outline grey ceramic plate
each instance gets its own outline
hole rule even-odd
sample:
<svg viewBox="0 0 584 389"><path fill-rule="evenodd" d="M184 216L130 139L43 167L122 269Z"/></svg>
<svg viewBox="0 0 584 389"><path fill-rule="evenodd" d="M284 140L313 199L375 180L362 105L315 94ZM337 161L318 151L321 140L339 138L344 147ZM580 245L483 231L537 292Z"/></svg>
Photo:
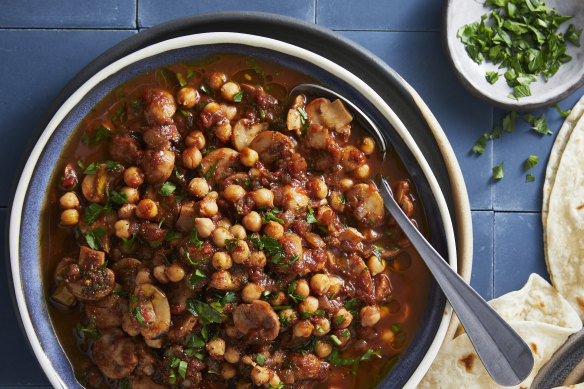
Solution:
<svg viewBox="0 0 584 389"><path fill-rule="evenodd" d="M454 241L453 224L458 237L459 261L464 264L469 277L472 240L468 199L458 164L442 130L419 97L399 76L371 54L347 40L327 30L288 18L259 13L222 13L189 17L161 25L126 40L102 55L76 76L56 100L39 128L39 138L25 166L13 201L10 229L10 252L15 294L23 324L36 356L55 387L78 387L69 364L55 336L46 313L45 300L39 280L38 225L46 187L63 145L79 121L97 101L118 84L153 67L215 52L240 52L280 61L324 81L362 106L375 119L387 124L387 134L395 145L405 151L403 158L420 192L427 200L421 199L431 222L432 244L456 267L456 249ZM385 388L414 385L428 367L446 333L451 311L437 285L433 282L424 322L407 352L381 386ZM277 39L266 43L265 39L248 40L250 35L238 36L220 33L204 38L194 35L213 31L232 31ZM350 73L332 75L321 64L336 66ZM295 56L299 49L305 56ZM388 111L384 108L388 103L392 106ZM359 78L362 84L353 82Z"/></svg>
<svg viewBox="0 0 584 389"><path fill-rule="evenodd" d="M577 47L571 44L567 44L567 53L573 57L571 61L561 66L558 72L546 82L542 77L530 85L532 95L516 100L508 97L511 90L505 82L504 77L500 76L498 81L492 86L485 78L485 72L498 70L496 65L484 62L480 65L474 62L468 55L463 44L457 36L458 29L462 26L479 21L481 16L491 10L483 5L484 1L474 0L446 0L443 5L442 20L442 40L444 49L457 78L468 91L477 97L487 102L505 109L523 111L536 109L552 105L564 99L573 93L584 84L584 34L581 38L581 46ZM562 15L574 15L572 19L562 24L560 31L565 31L571 22L579 29L584 27L584 0L547 0L546 5L554 8ZM505 70L501 69L498 73L502 74Z"/></svg>

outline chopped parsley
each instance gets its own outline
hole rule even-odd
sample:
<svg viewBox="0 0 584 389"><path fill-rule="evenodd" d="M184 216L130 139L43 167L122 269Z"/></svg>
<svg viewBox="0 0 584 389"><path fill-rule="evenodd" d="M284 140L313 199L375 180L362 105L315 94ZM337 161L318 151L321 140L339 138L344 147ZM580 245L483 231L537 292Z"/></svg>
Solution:
<svg viewBox="0 0 584 389"><path fill-rule="evenodd" d="M207 180L209 180L212 174L216 168L217 165L219 161L218 159L209 169L205 174L204 177Z"/></svg>
<svg viewBox="0 0 584 389"><path fill-rule="evenodd" d="M306 221L311 224L316 223L317 221L316 217L314 215L314 210L309 206L308 205L308 210L306 218Z"/></svg>
<svg viewBox="0 0 584 389"><path fill-rule="evenodd" d="M562 110L559 105L559 104L556 103L556 104L552 106L557 110L560 115L565 118L568 117L571 112L571 109L569 109L566 111L562 111Z"/></svg>
<svg viewBox="0 0 584 389"><path fill-rule="evenodd" d="M359 363L363 361L367 361L371 359L373 355L381 357L380 349L374 351L373 349L368 349L362 356L353 358L345 358L341 357L338 349L334 348L330 355L327 358L329 362L336 366L341 366L352 365L352 372L354 376L357 372Z"/></svg>
<svg viewBox="0 0 584 389"><path fill-rule="evenodd" d="M162 186L159 191L159 194L162 196L166 197L171 195L176 189L176 184L173 183L169 181L166 181Z"/></svg>
<svg viewBox="0 0 584 389"><path fill-rule="evenodd" d="M195 227L193 229L190 234L189 239L190 242L194 244L197 248L200 248L202 246L203 242L198 237L198 233Z"/></svg>
<svg viewBox="0 0 584 389"><path fill-rule="evenodd" d="M492 168L493 175L493 179L498 180L502 179L504 176L503 167L502 163L501 165L498 165Z"/></svg>
<svg viewBox="0 0 584 389"><path fill-rule="evenodd" d="M265 224L269 221L274 221L278 223L283 225L284 224L284 220L274 215L276 215L281 213L282 212L276 209L271 209L273 210L266 211L264 214L263 220L263 224Z"/></svg>
<svg viewBox="0 0 584 389"><path fill-rule="evenodd" d="M221 316L219 312L208 304L198 300L193 299L189 299L187 302L187 310L195 316L201 318L205 324L212 323L221 323Z"/></svg>
<svg viewBox="0 0 584 389"><path fill-rule="evenodd" d="M338 346L342 345L342 341L335 335L334 334L330 336L331 340Z"/></svg>
<svg viewBox="0 0 584 389"><path fill-rule="evenodd" d="M243 91L241 91L233 95L233 101L236 102L241 102L243 97Z"/></svg>
<svg viewBox="0 0 584 389"><path fill-rule="evenodd" d="M172 230L167 232L164 239L166 240L164 241L169 241L173 240L180 239L182 238L182 234L178 233L180 232L172 231Z"/></svg>
<svg viewBox="0 0 584 389"><path fill-rule="evenodd" d="M121 205L125 204L128 202L127 193L123 192L112 191L110 198L111 201L116 204Z"/></svg>
<svg viewBox="0 0 584 389"><path fill-rule="evenodd" d="M105 141L109 141L111 138L111 132L108 128L103 125L100 125L97 129L94 135L94 140L93 140L95 144L99 144Z"/></svg>
<svg viewBox="0 0 584 389"><path fill-rule="evenodd" d="M535 181L535 177L532 174L528 173L526 177L526 182L531 182Z"/></svg>
<svg viewBox="0 0 584 389"><path fill-rule="evenodd" d="M78 322L76 326L79 335L82 340L85 340L85 334L89 334L92 338L96 340L100 338L101 334L98 329L97 326L95 317L91 317L89 325L87 327L83 327L81 323Z"/></svg>
<svg viewBox="0 0 584 389"><path fill-rule="evenodd" d="M550 130L544 114L543 114L538 118L531 114L526 114L522 116L526 121L532 125L531 129L543 135L550 135L554 134Z"/></svg>
<svg viewBox="0 0 584 389"><path fill-rule="evenodd" d="M206 276L201 270L197 269L195 271L189 279L188 282L189 284L192 288L202 281L206 278Z"/></svg>
<svg viewBox="0 0 584 389"><path fill-rule="evenodd" d="M137 236L137 235L138 234L134 233L131 238L122 238L123 243L123 247L127 250L130 250L132 247Z"/></svg>
<svg viewBox="0 0 584 389"><path fill-rule="evenodd" d="M538 163L539 157L534 155L530 155L525 162L524 169L524 171L527 171L532 168Z"/></svg>
<svg viewBox="0 0 584 389"><path fill-rule="evenodd" d="M325 312L323 309L318 309L313 313L307 312L303 312L301 316L302 320L305 320L311 317L316 316L324 316Z"/></svg>
<svg viewBox="0 0 584 389"><path fill-rule="evenodd" d="M400 324L392 324L391 328L392 332L396 333L402 330L403 326Z"/></svg>
<svg viewBox="0 0 584 389"><path fill-rule="evenodd" d="M256 361L260 366L264 366L263 365L265 361L265 356L263 354L259 353L258 353L256 357Z"/></svg>
<svg viewBox="0 0 584 389"><path fill-rule="evenodd" d="M111 118L111 120L112 122L117 120L122 114L125 111L126 107L126 102L123 102Z"/></svg>
<svg viewBox="0 0 584 389"><path fill-rule="evenodd" d="M86 235L85 236L86 241L90 248L94 250L100 250L102 247L100 238L106 235L107 233L106 229L102 227L98 227L98 228L91 230L87 231Z"/></svg>
<svg viewBox="0 0 584 389"><path fill-rule="evenodd" d="M337 315L333 320L334 324L338 326L339 325L340 325L346 321L346 317L345 319L344 315Z"/></svg>

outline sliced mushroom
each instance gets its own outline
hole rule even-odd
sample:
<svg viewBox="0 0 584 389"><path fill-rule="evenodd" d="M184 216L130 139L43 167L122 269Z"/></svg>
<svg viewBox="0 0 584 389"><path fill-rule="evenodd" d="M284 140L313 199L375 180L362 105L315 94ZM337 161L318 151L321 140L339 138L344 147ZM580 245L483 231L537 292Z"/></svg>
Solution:
<svg viewBox="0 0 584 389"><path fill-rule="evenodd" d="M122 319L123 315L128 309L128 304L127 300L117 295L112 294L100 300L87 302L85 305L86 316L95 318L97 327L101 329L105 328L120 327L122 324Z"/></svg>
<svg viewBox="0 0 584 389"><path fill-rule="evenodd" d="M129 293L135 289L135 282L136 276L142 265L141 261L135 258L128 257L119 260L112 265L112 269L116 275L116 282L122 285L122 288Z"/></svg>
<svg viewBox="0 0 584 389"><path fill-rule="evenodd" d="M144 99L146 103L144 114L147 122L152 125L158 125L172 122L172 118L176 111L176 104L172 94L162 89L150 89L144 92Z"/></svg>
<svg viewBox="0 0 584 389"><path fill-rule="evenodd" d="M213 168L212 172L209 174L209 178L212 178L217 181L221 180L234 173L235 169L234 168L239 159L239 152L238 152L230 148L223 147L213 151L203 158L200 164L200 170L203 175L206 176L210 169Z"/></svg>
<svg viewBox="0 0 584 389"><path fill-rule="evenodd" d="M323 123L325 127L329 128L334 129L339 132L343 132L344 128L353 120L353 117L340 100L338 99L331 103L321 105L321 118Z"/></svg>
<svg viewBox="0 0 584 389"><path fill-rule="evenodd" d="M306 144L310 147L316 149L327 149L327 138L329 137L329 133L328 129L327 129L322 126L317 124L312 124L307 130L305 138Z"/></svg>
<svg viewBox="0 0 584 389"><path fill-rule="evenodd" d="M256 300L249 304L242 304L237 307L233 315L234 324L239 331L250 338L258 338L270 341L275 339L278 335L280 328L280 324L278 316L272 308L269 303L261 300Z"/></svg>
<svg viewBox="0 0 584 389"><path fill-rule="evenodd" d="M249 147L258 152L260 160L266 164L270 164L276 160L288 156L294 149L294 144L290 137L278 132L270 131L265 131L258 134L251 143Z"/></svg>
<svg viewBox="0 0 584 389"><path fill-rule="evenodd" d="M104 375L113 379L118 379L126 377L131 374L138 364L138 358L136 354L136 348L134 342L128 337L124 336L123 332L118 327L101 331L101 337L93 343L92 348L93 359Z"/></svg>
<svg viewBox="0 0 584 389"><path fill-rule="evenodd" d="M144 324L142 326L141 333L145 338L154 340L159 338L167 332L170 326L171 316L169 304L166 296L162 290L151 284L143 284L136 287L134 294L139 300L132 304L131 310L138 310L142 316Z"/></svg>
<svg viewBox="0 0 584 389"><path fill-rule="evenodd" d="M110 294L115 286L115 275L113 271L105 267L105 253L101 251L96 251L82 245L78 264L71 265L69 272L70 274L66 280L67 286L71 292L76 298L84 300L98 300Z"/></svg>
<svg viewBox="0 0 584 389"><path fill-rule="evenodd" d="M309 118L310 123L312 124L325 125L321 117L321 112L322 106L326 104L330 104L330 100L323 98L316 98L309 103L306 107L305 110Z"/></svg>
<svg viewBox="0 0 584 389"><path fill-rule="evenodd" d="M235 148L240 151L244 148L249 146L250 144L258 134L264 131L268 130L269 126L268 122L254 123L249 119L245 118L238 121L233 128L232 138L232 142Z"/></svg>
<svg viewBox="0 0 584 389"><path fill-rule="evenodd" d="M287 122L286 122L288 130L293 130L297 131L303 128L303 121L301 117L301 110L305 109L306 97L303 95L296 96L292 105L288 112L287 117Z"/></svg>
<svg viewBox="0 0 584 389"><path fill-rule="evenodd" d="M346 201L348 206L351 210L356 219L362 223L368 224L372 226L377 226L381 224L385 216L385 210L382 198L376 188L371 184L362 183L354 186L346 193Z"/></svg>
<svg viewBox="0 0 584 389"><path fill-rule="evenodd" d="M180 141L180 135L175 124L167 125L155 126L147 127L143 129L143 139L146 144L149 148L159 148L168 149L170 146L170 142L175 143Z"/></svg>
<svg viewBox="0 0 584 389"><path fill-rule="evenodd" d="M191 232L195 224L195 219L196 215L195 206L194 202L190 201L188 202L183 202L181 205L180 213L175 225L176 229L183 232Z"/></svg>

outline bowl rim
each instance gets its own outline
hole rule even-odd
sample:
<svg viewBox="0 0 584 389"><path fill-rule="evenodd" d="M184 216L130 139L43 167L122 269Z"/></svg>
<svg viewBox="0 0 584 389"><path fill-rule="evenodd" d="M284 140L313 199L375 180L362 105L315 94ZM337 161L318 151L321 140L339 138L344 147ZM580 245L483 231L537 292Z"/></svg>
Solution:
<svg viewBox="0 0 584 389"><path fill-rule="evenodd" d="M30 156L22 173L15 196L10 218L10 245L11 263L13 271L13 278L17 300L20 312L25 312L25 316L29 315L23 300L22 289L20 282L18 262L18 244L14 244L18 241L20 222L20 215L18 211L22 209L25 194L32 170L36 164L43 148L46 144L50 135L45 128L41 135ZM426 177L431 184L433 193L438 193L443 222L446 224L445 229L447 233L449 255L451 264L456 268L456 248L454 242L454 234L450 217L443 194L431 170L417 146L406 129L405 134L411 144L407 145L413 152L415 148L425 162L424 171ZM69 105L73 99L81 89L86 88L88 83L93 80L97 84L101 79L97 80L96 78L108 69L136 53L154 46L170 41L185 39L185 35L181 37L161 42L151 45L119 59L100 71L90 78L70 96L54 115L46 129L52 126L54 130L60 121L56 121L56 116L63 110L65 105ZM30 324L30 317L27 317L25 321L25 326L27 334L33 344L33 348L45 372L49 375L46 367L48 362L49 369L51 367L49 362L44 353L40 348L40 344ZM274 41L281 45L291 46L298 50L308 53L308 55L317 57L326 62L330 62L329 60L321 56L286 42L275 40L261 36L254 35L252 39L257 40ZM441 342L436 342L436 338L443 337L445 330L445 324L446 320L443 319L436 337L432 345L437 350ZM210 33L206 34L196 34L192 36L194 39L209 35L225 34L233 36L238 35L250 35L248 34L226 33ZM430 123L437 125L437 123L430 112L424 112L425 119L432 119L435 123ZM56 377L49 377L54 386L63 383ZM390 108L392 118L399 124L401 121ZM376 92L366 85L369 92L376 96L383 102ZM414 97L416 104L420 104L421 100L417 94ZM446 145L441 144L447 149L451 149L444 136L443 141L446 140ZM432 350L432 348L428 350L427 356ZM464 194L467 195L463 184ZM423 364L420 365L416 371L418 371ZM457 168L456 159L453 159ZM34 336L31 338L31 329ZM450 309L447 304L446 311ZM425 173L429 173L433 180L429 176ZM339 66L337 65L331 62L332 65ZM448 314L444 317L452 316ZM413 93L410 87L406 85ZM422 108L428 109L424 106ZM417 159L421 162L423 160ZM400 125L403 127L403 123ZM441 150L443 154L445 152ZM458 168L458 174L460 172ZM461 174L459 178L461 179Z"/></svg>
<svg viewBox="0 0 584 389"><path fill-rule="evenodd" d="M584 72L577 81L564 88L560 93L545 100L539 102L527 103L523 103L519 100L495 98L483 93L467 78L454 53L450 42L449 35L457 31L451 31L456 27L447 22L450 11L452 13L452 3L456 0L445 0L442 6L441 19L441 38L442 46L454 75L462 86L470 93L474 96L485 102L509 111L531 111L549 107L569 97L584 85ZM457 38L455 42L460 42Z"/></svg>

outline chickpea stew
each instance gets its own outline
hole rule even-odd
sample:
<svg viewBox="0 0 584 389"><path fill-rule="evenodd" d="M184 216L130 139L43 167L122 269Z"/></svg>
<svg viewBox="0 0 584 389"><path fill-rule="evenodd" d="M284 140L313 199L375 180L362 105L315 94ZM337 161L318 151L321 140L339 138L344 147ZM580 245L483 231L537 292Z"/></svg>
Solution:
<svg viewBox="0 0 584 389"><path fill-rule="evenodd" d="M136 77L113 90L82 120L64 151L48 190L41 231L43 277L52 323L82 385L93 388L368 388L379 382L409 346L424 313L431 278L420 257L386 211L372 177L378 174L388 177L397 200L407 215L426 233L424 215L407 172L395 153L390 152L382 164L374 141L361 130L341 102L308 95L287 96L288 91L301 82L315 82L307 76L272 63L239 55L225 54L194 62L173 64Z"/></svg>

